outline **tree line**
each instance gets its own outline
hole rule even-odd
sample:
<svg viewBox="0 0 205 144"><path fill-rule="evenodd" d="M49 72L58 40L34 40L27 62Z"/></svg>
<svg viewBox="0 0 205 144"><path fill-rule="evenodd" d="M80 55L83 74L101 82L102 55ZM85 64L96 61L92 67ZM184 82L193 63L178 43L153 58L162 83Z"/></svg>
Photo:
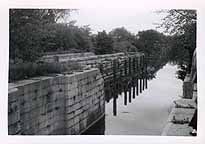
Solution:
<svg viewBox="0 0 205 144"><path fill-rule="evenodd" d="M139 51L148 52L149 54L153 53L150 51L157 51L153 48L158 48L162 41L161 39L164 35L154 30L149 30L140 32L136 35L130 32L123 27L113 29L112 31L108 33L105 31L99 32L96 34L92 34L90 26L84 26L80 27L75 24L75 21L71 21L68 23L58 23L57 20L64 17L66 12L69 13L72 11L63 10L47 9L10 9L10 58L16 62L19 60L26 61L34 61L44 52L60 51L81 52L86 52L90 51L96 54L104 54L120 52L134 52ZM157 44L153 47L149 44Z"/></svg>
<svg viewBox="0 0 205 144"><path fill-rule="evenodd" d="M143 52L148 58L152 59L152 63L149 65L156 65L160 63L165 63L170 61L179 65L183 72L183 67L187 72L190 67L191 59L193 52L196 47L196 11L192 10L171 10L167 11L167 17L165 17L159 27L164 27L166 31L170 35L166 35L155 30L149 29L151 30L140 31L136 34L131 33L125 27L116 28L109 32L103 31L96 34L92 34L91 29L88 25L84 26L76 26L75 21L65 22L58 22L69 16L71 12L76 10L70 9L9 9L9 39L10 37L9 46L9 58L11 63L16 63L35 62L44 52L68 51L72 53L77 52L93 52L96 54L107 54L121 52Z"/></svg>

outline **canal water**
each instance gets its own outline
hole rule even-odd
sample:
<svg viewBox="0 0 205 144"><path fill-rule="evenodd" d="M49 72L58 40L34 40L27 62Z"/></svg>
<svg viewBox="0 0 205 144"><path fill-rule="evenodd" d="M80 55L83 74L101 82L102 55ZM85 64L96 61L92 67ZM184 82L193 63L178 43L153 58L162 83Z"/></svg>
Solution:
<svg viewBox="0 0 205 144"><path fill-rule="evenodd" d="M176 78L177 66L169 65L171 64L167 64L156 73L156 78L148 81L148 89L146 89L141 93L133 99L131 103L128 102L127 105L124 105L124 93L118 95L117 102L117 115L113 115L113 98L110 99L109 102L106 102L105 109L105 117L94 126L87 134L94 134L117 135L161 135L163 129L165 125L172 107L173 105L173 101L180 98L180 95L182 95L182 81Z"/></svg>
<svg viewBox="0 0 205 144"><path fill-rule="evenodd" d="M111 99L106 105L105 128L105 134L108 135L160 135L166 123L172 105L174 100L178 99L182 92L182 81L176 78L177 66L169 65L171 64L167 64L156 73L156 78L148 81L148 88L140 94L130 103L126 107L123 103L124 93L118 96L117 103L117 116L113 116L113 100Z"/></svg>

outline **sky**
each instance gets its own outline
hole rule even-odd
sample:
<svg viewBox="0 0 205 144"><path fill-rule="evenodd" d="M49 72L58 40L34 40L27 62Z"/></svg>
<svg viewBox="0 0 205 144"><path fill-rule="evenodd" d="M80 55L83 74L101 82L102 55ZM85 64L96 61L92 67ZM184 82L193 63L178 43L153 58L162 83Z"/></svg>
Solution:
<svg viewBox="0 0 205 144"><path fill-rule="evenodd" d="M139 31L151 29L156 29L156 25L153 24L156 23L160 23L162 18L166 15L165 14L161 14L159 15L154 12L157 10L149 10L143 9L145 10L139 10L132 8L104 8L100 9L92 8L87 8L85 9L79 9L78 11L72 12L70 18L69 16L69 20L77 20L76 25L81 26L85 25L89 25L92 30L92 33L96 33L100 31L105 30L106 32L110 32L111 30L115 28L124 27L132 33L137 34L138 32ZM163 32L163 30L161 29L157 29L158 31Z"/></svg>

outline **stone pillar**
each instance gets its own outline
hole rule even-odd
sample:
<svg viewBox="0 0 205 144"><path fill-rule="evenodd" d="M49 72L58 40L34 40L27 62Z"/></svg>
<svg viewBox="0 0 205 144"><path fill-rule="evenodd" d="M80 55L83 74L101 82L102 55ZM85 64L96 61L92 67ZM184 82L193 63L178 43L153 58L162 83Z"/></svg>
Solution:
<svg viewBox="0 0 205 144"><path fill-rule="evenodd" d="M183 98L192 99L193 95L193 87L190 77L189 73L185 78L183 84Z"/></svg>

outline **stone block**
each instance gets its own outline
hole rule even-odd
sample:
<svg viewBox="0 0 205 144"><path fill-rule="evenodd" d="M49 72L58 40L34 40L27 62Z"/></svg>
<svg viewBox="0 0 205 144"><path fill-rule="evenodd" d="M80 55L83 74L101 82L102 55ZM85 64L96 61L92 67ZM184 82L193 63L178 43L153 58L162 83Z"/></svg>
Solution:
<svg viewBox="0 0 205 144"><path fill-rule="evenodd" d="M74 111L78 110L81 106L80 103L75 103L72 107Z"/></svg>
<svg viewBox="0 0 205 144"><path fill-rule="evenodd" d="M189 108L193 109L196 108L197 105L196 104L194 100L192 99L178 99L180 100L176 100L174 101L176 109L177 108Z"/></svg>
<svg viewBox="0 0 205 144"><path fill-rule="evenodd" d="M190 79L190 77L188 74L185 78L184 82L183 83L183 98L192 99L193 95L193 85Z"/></svg>
<svg viewBox="0 0 205 144"><path fill-rule="evenodd" d="M69 106L65 108L65 113L68 113L66 114L73 112L75 112L75 110L73 106L71 107Z"/></svg>
<svg viewBox="0 0 205 144"><path fill-rule="evenodd" d="M72 127L75 129L75 134L79 134L80 132L80 125L81 124L77 123Z"/></svg>
<svg viewBox="0 0 205 144"><path fill-rule="evenodd" d="M20 122L20 111L18 110L19 111L12 112L12 113L8 115L8 125L11 125L15 123Z"/></svg>
<svg viewBox="0 0 205 144"><path fill-rule="evenodd" d="M66 99L65 102L65 106L68 107L74 105L74 99L72 98L68 98L70 99Z"/></svg>
<svg viewBox="0 0 205 144"><path fill-rule="evenodd" d="M71 128L74 124L74 118L73 118L71 119L70 119L66 121L65 122L65 127L66 129Z"/></svg>
<svg viewBox="0 0 205 144"><path fill-rule="evenodd" d="M168 120L169 122L173 121L173 119L177 120L178 121L182 120L186 120L190 121L193 116L195 109L180 108L173 108L169 116Z"/></svg>
<svg viewBox="0 0 205 144"><path fill-rule="evenodd" d="M21 129L20 122L16 123L15 123L11 125L8 125L8 134L11 135L15 135L21 132Z"/></svg>
<svg viewBox="0 0 205 144"><path fill-rule="evenodd" d="M75 115L78 115L82 113L83 111L84 110L80 107L79 109L75 110Z"/></svg>
<svg viewBox="0 0 205 144"><path fill-rule="evenodd" d="M20 95L19 90L18 88L10 88L8 91L8 103L11 103L17 101L19 96Z"/></svg>
<svg viewBox="0 0 205 144"><path fill-rule="evenodd" d="M74 112L66 113L65 116L65 120L68 121L74 117L75 116L75 112L73 111Z"/></svg>
<svg viewBox="0 0 205 144"><path fill-rule="evenodd" d="M178 124L168 123L164 129L162 133L163 136L190 136L189 132L192 130L191 127L188 126L188 124Z"/></svg>

